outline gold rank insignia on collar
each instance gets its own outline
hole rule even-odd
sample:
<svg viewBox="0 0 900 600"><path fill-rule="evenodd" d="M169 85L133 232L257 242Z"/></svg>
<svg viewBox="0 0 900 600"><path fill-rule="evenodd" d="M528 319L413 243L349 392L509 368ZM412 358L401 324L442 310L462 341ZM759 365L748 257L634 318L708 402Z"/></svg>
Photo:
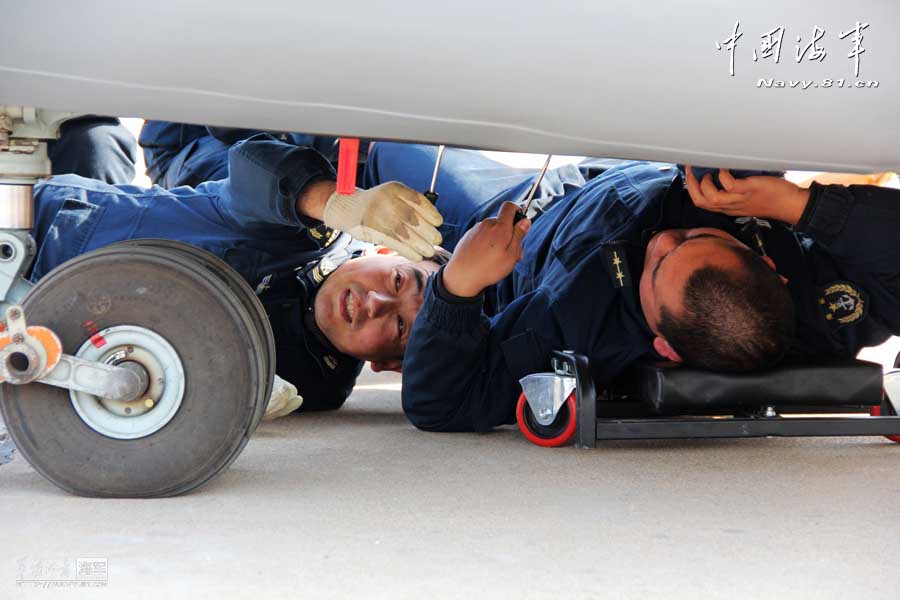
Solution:
<svg viewBox="0 0 900 600"><path fill-rule="evenodd" d="M826 322L834 328L839 328L843 326L855 323L864 318L868 305L867 295L855 285L845 281L835 281L820 289L820 295L818 299L818 305Z"/></svg>
<svg viewBox="0 0 900 600"><path fill-rule="evenodd" d="M311 274L314 281L317 285L322 283L326 277L336 269L338 265L333 262L330 258L326 256L320 260L318 264L314 267Z"/></svg>
<svg viewBox="0 0 900 600"><path fill-rule="evenodd" d="M333 229L322 224L308 230L309 236L315 241L320 244L322 248L327 248L337 239L341 232L338 230Z"/></svg>
<svg viewBox="0 0 900 600"><path fill-rule="evenodd" d="M615 288L631 287L632 283L630 272L624 245L616 244L610 244L603 247L604 257L604 263Z"/></svg>
<svg viewBox="0 0 900 600"><path fill-rule="evenodd" d="M324 364L331 370L335 370L338 365L338 361L333 355L328 354L323 357Z"/></svg>

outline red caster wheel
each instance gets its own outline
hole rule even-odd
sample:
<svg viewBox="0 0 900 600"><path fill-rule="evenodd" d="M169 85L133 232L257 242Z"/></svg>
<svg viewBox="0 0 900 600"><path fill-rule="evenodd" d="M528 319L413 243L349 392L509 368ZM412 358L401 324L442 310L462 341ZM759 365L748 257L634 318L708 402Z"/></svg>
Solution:
<svg viewBox="0 0 900 600"><path fill-rule="evenodd" d="M576 400L574 390L567 398L565 403L561 407L554 421L549 425L540 425L527 402L525 392L521 393L517 405L516 413L518 426L527 439L537 445L544 447L558 447L569 443L574 436L576 429Z"/></svg>

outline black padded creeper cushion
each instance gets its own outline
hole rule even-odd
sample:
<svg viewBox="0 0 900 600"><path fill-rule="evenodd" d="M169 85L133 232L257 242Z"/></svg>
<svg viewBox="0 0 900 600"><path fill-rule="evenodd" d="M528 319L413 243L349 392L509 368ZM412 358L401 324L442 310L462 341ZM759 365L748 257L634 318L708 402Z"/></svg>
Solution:
<svg viewBox="0 0 900 600"><path fill-rule="evenodd" d="M881 365L854 359L828 359L810 363L793 363L762 372L743 374L723 374L688 368L674 363L649 363L640 365L637 370L638 397L655 412L663 415L730 414L737 410L753 410L769 405L775 407L877 405L882 401L883 379Z"/></svg>

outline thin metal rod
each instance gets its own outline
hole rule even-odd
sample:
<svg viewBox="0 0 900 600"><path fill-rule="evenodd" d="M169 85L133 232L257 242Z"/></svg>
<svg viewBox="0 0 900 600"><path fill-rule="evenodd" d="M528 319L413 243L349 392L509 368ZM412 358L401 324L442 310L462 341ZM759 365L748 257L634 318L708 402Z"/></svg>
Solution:
<svg viewBox="0 0 900 600"><path fill-rule="evenodd" d="M438 173L445 147L444 145L439 145L438 151L433 174L430 187L429 192L433 194L435 189Z"/></svg>
<svg viewBox="0 0 900 600"><path fill-rule="evenodd" d="M544 164L528 195L520 212L526 214L535 196L537 190L547 170L553 154L548 154Z"/></svg>

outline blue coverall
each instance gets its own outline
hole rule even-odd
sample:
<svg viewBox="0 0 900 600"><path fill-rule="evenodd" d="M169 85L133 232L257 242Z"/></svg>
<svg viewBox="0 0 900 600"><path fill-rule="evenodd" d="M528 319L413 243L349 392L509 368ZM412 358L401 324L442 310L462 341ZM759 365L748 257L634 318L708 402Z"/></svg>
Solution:
<svg viewBox="0 0 900 600"><path fill-rule="evenodd" d="M144 123L139 138L147 168L146 173L153 183L169 189L181 186L197 186L204 182L222 179L228 176L228 150L234 143L262 132L256 130L216 127L149 120ZM335 165L337 156L336 138L293 133L282 133L275 136L280 140L300 146L313 147Z"/></svg>
<svg viewBox="0 0 900 600"><path fill-rule="evenodd" d="M137 151L137 144L132 134L123 126L118 118L92 115L88 115L64 122L60 128L58 139L48 142L48 156L51 160L52 174L75 174L113 184L128 184L134 179Z"/></svg>
<svg viewBox="0 0 900 600"><path fill-rule="evenodd" d="M549 369L551 350L571 349L588 356L596 382L608 383L639 358L659 359L652 348L652 336L640 307L638 289L647 241L658 231L673 228L716 227L742 238L743 221L695 208L683 186L681 174L673 165L633 162L611 168L578 188L567 186L564 194L550 200L525 237L523 257L510 275L475 299L454 298L442 287L441 272L429 280L422 307L412 329L404 360L403 410L414 425L422 429L440 431L484 431L514 421L520 377ZM900 334L900 247L896 235L900 228L900 192L869 186L813 186L804 216L793 229L774 221L755 230L787 283L799 315L793 354L854 356L862 347L880 344L891 335ZM420 177L402 178L418 160L414 150L395 150L390 175L410 185L421 185ZM480 207L480 214L495 214L504 200L520 201L522 190L515 186ZM449 163L444 171L445 180L454 181ZM479 205L478 200L460 201L461 206Z"/></svg>
<svg viewBox="0 0 900 600"><path fill-rule="evenodd" d="M448 148L444 152L438 174L435 190L439 195L435 206L443 217L441 246L451 252L467 230L486 217L494 216L503 199L520 202L526 198L538 173L538 169L510 167L471 150ZM422 192L429 188L437 155L437 146L385 142L376 142L368 154L363 186L368 188L390 181L399 181ZM573 165L565 165L548 171L541 181L533 208L537 211L547 198L560 195L585 183L585 174L591 169L621 162L592 159L592 163L584 163L581 170Z"/></svg>
<svg viewBox="0 0 900 600"><path fill-rule="evenodd" d="M35 282L59 264L78 255L123 240L138 238L165 238L190 243L216 255L234 267L253 288L268 276L318 259L336 250L343 235L336 238L319 222L296 213L295 201L306 185L316 180L334 179L334 172L328 161L315 150L280 142L264 133L229 148L230 176L223 180L205 183L195 189L182 187L169 191L157 186L147 189L129 185L115 186L72 175L55 176L35 186L35 225L32 231L39 249L30 276ZM314 334L304 319L304 311L312 301L314 292L295 285L259 294L274 329L277 358L276 373L296 386L305 400L304 409L337 408L348 396L363 363L337 352L320 336Z"/></svg>

